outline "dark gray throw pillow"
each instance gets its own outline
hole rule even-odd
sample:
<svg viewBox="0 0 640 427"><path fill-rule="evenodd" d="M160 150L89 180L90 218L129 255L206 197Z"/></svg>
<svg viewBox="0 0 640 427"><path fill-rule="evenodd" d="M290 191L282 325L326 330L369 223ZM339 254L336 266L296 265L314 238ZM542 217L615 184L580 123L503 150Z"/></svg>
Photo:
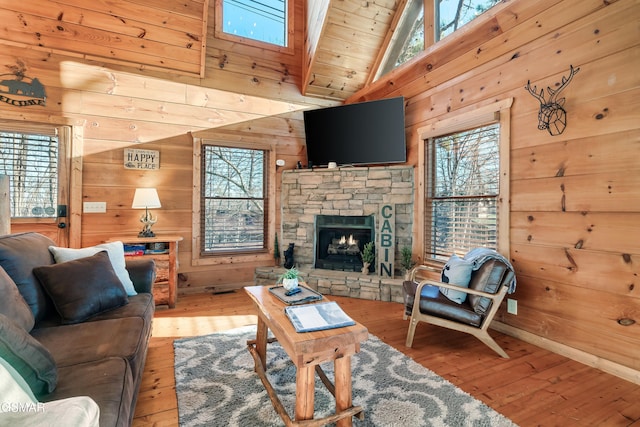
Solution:
<svg viewBox="0 0 640 427"><path fill-rule="evenodd" d="M113 268L107 252L102 251L91 256L57 264L35 268L34 273L53 302L56 309L60 315L64 324L70 324L82 322L93 316L124 305L128 303L128 297L123 285Z"/></svg>
<svg viewBox="0 0 640 427"><path fill-rule="evenodd" d="M37 397L50 393L54 390L57 384L57 368L54 359L48 350L21 327L4 315L0 313L0 357L9 363L23 378Z"/></svg>
<svg viewBox="0 0 640 427"><path fill-rule="evenodd" d="M0 267L0 313L13 320L16 324L24 329L28 333L34 326L35 320L30 308L20 293L18 287L2 267Z"/></svg>

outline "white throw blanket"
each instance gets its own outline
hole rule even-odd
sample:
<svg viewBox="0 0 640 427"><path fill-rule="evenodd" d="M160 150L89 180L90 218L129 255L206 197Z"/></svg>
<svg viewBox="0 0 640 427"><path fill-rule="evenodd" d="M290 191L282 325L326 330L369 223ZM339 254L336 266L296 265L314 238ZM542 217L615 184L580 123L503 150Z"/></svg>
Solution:
<svg viewBox="0 0 640 427"><path fill-rule="evenodd" d="M509 260L501 254L496 251L495 250L483 247L479 247L471 250L464 256L464 259L472 263L474 271L479 269L483 264L485 262L490 259L496 259L504 263L514 273L513 278L509 286L508 294L511 294L515 292L516 288L516 282L515 271Z"/></svg>

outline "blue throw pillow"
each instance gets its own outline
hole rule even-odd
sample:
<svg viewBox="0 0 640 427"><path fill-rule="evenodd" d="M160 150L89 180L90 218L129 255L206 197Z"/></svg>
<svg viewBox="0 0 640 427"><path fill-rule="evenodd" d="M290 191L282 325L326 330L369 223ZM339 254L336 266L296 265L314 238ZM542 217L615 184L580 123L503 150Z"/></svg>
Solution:
<svg viewBox="0 0 640 427"><path fill-rule="evenodd" d="M422 288L421 295L423 297L431 298L435 298L438 296L438 292L440 288L438 286L430 285L426 285Z"/></svg>
<svg viewBox="0 0 640 427"><path fill-rule="evenodd" d="M445 265L442 271L441 280L444 283L453 284L468 289L474 264L461 258L454 254L451 257ZM459 304L463 303L467 297L467 293L450 289L440 288L440 292L449 299Z"/></svg>

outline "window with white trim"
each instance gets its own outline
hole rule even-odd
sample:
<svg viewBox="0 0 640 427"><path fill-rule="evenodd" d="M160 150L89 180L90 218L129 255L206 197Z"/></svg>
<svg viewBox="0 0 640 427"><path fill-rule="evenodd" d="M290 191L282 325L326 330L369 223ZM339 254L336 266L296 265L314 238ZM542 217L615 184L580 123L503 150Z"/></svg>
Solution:
<svg viewBox="0 0 640 427"><path fill-rule="evenodd" d="M249 40L262 44L266 47L273 46L277 48L287 48L292 45L288 35L293 32L290 12L292 8L292 0L216 0L216 25L215 32L217 37L243 42Z"/></svg>

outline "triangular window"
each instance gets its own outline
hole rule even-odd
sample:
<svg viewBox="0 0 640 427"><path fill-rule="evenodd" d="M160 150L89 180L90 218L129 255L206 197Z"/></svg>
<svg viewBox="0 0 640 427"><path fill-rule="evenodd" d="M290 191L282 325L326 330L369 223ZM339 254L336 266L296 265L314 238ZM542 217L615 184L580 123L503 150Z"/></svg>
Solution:
<svg viewBox="0 0 640 427"><path fill-rule="evenodd" d="M420 53L428 46L440 41L497 4L501 0L409 0L406 5L395 29L393 37L390 41L384 58L378 70L376 78L384 75L399 66L407 62ZM425 33L425 28L433 29Z"/></svg>

